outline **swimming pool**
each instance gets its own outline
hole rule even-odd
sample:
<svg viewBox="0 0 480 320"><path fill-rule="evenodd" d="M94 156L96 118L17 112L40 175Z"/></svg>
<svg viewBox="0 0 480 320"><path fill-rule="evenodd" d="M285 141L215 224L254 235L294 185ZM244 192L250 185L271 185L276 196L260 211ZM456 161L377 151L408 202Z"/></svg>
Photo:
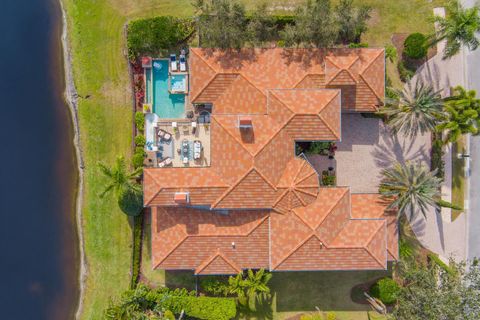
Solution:
<svg viewBox="0 0 480 320"><path fill-rule="evenodd" d="M173 94L169 93L169 88L168 79L169 75L168 66L168 60L154 60L152 67L152 79L153 91L152 95L153 99L153 112L157 114L161 118L169 118L173 119L185 117L185 94Z"/></svg>

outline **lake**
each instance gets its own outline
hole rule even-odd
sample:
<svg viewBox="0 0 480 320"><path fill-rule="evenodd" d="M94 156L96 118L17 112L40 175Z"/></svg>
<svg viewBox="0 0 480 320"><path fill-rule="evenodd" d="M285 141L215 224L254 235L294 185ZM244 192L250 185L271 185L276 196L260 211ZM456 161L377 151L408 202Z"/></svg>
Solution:
<svg viewBox="0 0 480 320"><path fill-rule="evenodd" d="M75 220L75 204L77 175L71 115L63 99L64 83L61 37L62 23L60 7L56 0L2 0L0 15L0 103L1 109L0 182L0 274L2 278L0 289L0 318L12 320L21 319L70 319L74 317L78 294L78 250Z"/></svg>

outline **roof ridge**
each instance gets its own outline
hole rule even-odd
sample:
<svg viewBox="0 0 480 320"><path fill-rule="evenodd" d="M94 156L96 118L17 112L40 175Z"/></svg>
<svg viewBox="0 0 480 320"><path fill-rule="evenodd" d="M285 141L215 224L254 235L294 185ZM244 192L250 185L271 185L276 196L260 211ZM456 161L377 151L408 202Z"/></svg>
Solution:
<svg viewBox="0 0 480 320"><path fill-rule="evenodd" d="M318 194L319 193L315 194L314 193L304 190L302 190L301 187L296 187L295 190L302 193L316 197Z"/></svg>
<svg viewBox="0 0 480 320"><path fill-rule="evenodd" d="M276 269L278 266L284 262L293 254L300 248L308 241L313 237L317 238L318 241L322 243L323 243L314 232L312 232L302 241L296 246L279 261L276 265L272 267L272 270Z"/></svg>
<svg viewBox="0 0 480 320"><path fill-rule="evenodd" d="M260 90L250 79L250 78L246 76L243 72L239 72L238 75L242 77L249 83L258 91L264 96L266 100L268 99L267 95Z"/></svg>
<svg viewBox="0 0 480 320"><path fill-rule="evenodd" d="M365 66L361 72L359 72L359 75L365 72L368 68L372 66L373 62L385 51L381 49L380 49L375 57ZM372 49L376 49L374 48L369 48Z"/></svg>
<svg viewBox="0 0 480 320"><path fill-rule="evenodd" d="M303 168L304 168L307 162L303 159L303 163L301 163L301 164L297 170L294 176L292 183L293 186L298 183L301 183L299 182L303 181L303 179L297 182L296 179L297 181L298 176Z"/></svg>
<svg viewBox="0 0 480 320"><path fill-rule="evenodd" d="M292 193L299 199L303 206L306 206L307 204L303 199L303 198L298 195L295 189L292 189Z"/></svg>
<svg viewBox="0 0 480 320"><path fill-rule="evenodd" d="M221 122L222 121L218 121L215 114L212 114L211 118L215 119L216 123L220 125L224 131L230 135L245 151L253 157L254 157L254 154L251 153L236 136L233 135ZM223 116L221 115L220 115L218 116Z"/></svg>
<svg viewBox="0 0 480 320"><path fill-rule="evenodd" d="M223 255L221 251L217 248L217 250L215 254L208 258L198 266L195 270L195 274L198 274L210 265L215 259L219 257L233 269L239 273L241 272L241 269L238 267L229 259L224 255Z"/></svg>
<svg viewBox="0 0 480 320"><path fill-rule="evenodd" d="M381 101L382 99L383 98L379 97L378 93L373 89L365 78L362 74L359 74L360 77L363 81L368 87L375 96L375 97Z"/></svg>
<svg viewBox="0 0 480 320"><path fill-rule="evenodd" d="M162 263L178 248L181 244L187 240L190 236L186 235L185 236L185 237L178 242L161 260L153 267L153 269L157 269L160 265Z"/></svg>
<svg viewBox="0 0 480 320"><path fill-rule="evenodd" d="M335 130L332 129L331 125L329 125L328 121L325 120L321 114L324 110L326 106L317 114L317 115L321 120L334 136L338 139L340 139L340 137L338 133L335 133ZM334 100L333 99L328 102L327 106ZM340 118L341 116L341 102L340 104ZM338 96L338 92L337 94L334 98L335 98Z"/></svg>
<svg viewBox="0 0 480 320"><path fill-rule="evenodd" d="M328 209L327 213L317 224L317 225L312 229L316 231L318 228L330 214L339 204L340 202L349 192L348 188L335 188L338 189L344 189L344 191L343 193L332 206ZM349 217L349 221L351 218L352 217Z"/></svg>
<svg viewBox="0 0 480 320"><path fill-rule="evenodd" d="M264 175L260 173L258 169L253 165L249 170L247 170L245 174L237 180L237 182L232 185L224 194L211 205L211 208L215 208L222 200L236 188L248 175L254 171L275 191L277 190L275 186L267 179L266 179Z"/></svg>
<svg viewBox="0 0 480 320"><path fill-rule="evenodd" d="M158 184L155 178L150 172L150 170L146 169L148 170L143 170L144 174L147 174L152 180L156 186L156 187L160 189L150 197L151 198L147 200L149 201L144 201L145 205L149 205L153 200L160 192L163 188ZM147 187L146 186L145 182L143 185L143 188ZM143 191L145 191L144 189ZM145 195L145 192L144 193Z"/></svg>
<svg viewBox="0 0 480 320"><path fill-rule="evenodd" d="M287 188L285 188L285 189L278 197L272 205L272 208L278 204L284 197L287 192L288 194L289 189Z"/></svg>

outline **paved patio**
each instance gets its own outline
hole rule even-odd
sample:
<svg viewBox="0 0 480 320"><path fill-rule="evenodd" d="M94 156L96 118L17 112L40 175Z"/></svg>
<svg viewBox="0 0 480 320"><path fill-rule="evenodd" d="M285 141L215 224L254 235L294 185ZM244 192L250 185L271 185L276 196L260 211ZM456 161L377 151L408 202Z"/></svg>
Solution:
<svg viewBox="0 0 480 320"><path fill-rule="evenodd" d="M335 154L337 181L337 186L349 186L352 193L378 193L378 188L381 178L381 169L390 167L395 162L405 163L407 161L421 161L430 166L430 156L431 142L430 135L418 136L414 139L406 138L402 135L395 136L388 130L380 119L374 118L365 118L358 114L342 114L342 141L337 143L337 150ZM322 168L323 161L322 156L307 156L315 167Z"/></svg>

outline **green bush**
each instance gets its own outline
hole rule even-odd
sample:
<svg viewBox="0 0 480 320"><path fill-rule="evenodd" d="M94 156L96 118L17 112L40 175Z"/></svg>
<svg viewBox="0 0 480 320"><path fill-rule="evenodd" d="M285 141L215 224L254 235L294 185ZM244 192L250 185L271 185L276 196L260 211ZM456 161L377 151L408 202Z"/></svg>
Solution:
<svg viewBox="0 0 480 320"><path fill-rule="evenodd" d="M228 320L234 318L236 315L236 305L234 299L228 298L219 298L200 296L202 297L186 296L165 296L162 305L165 309L172 310L175 314L179 314L183 311L190 317L208 320Z"/></svg>
<svg viewBox="0 0 480 320"><path fill-rule="evenodd" d="M132 268L130 288L134 289L137 285L139 277L141 264L141 253L142 239L142 235L143 215L140 214L134 217L133 241L132 264Z"/></svg>
<svg viewBox="0 0 480 320"><path fill-rule="evenodd" d="M134 141L136 146L140 146L143 147L146 143L146 139L144 135L139 134L139 135L136 136Z"/></svg>
<svg viewBox="0 0 480 320"><path fill-rule="evenodd" d="M140 214L143 209L143 198L142 193L134 190L124 190L120 195L118 199L118 204L121 210L127 215L132 216L136 216Z"/></svg>
<svg viewBox="0 0 480 320"><path fill-rule="evenodd" d="M133 166L135 169L140 168L142 167L144 162L145 157L145 153L143 150L140 152L135 152L135 153L132 158L132 162Z"/></svg>
<svg viewBox="0 0 480 320"><path fill-rule="evenodd" d="M390 44L387 44L385 47L385 56L389 61L393 63L397 58L397 51L396 47Z"/></svg>
<svg viewBox="0 0 480 320"><path fill-rule="evenodd" d="M434 134L433 137L431 155L431 169L433 170L437 170L436 174L436 178L437 177L443 180L444 178L444 167L445 165L442 157L443 157L444 153L443 148L444 144L440 137L440 134Z"/></svg>
<svg viewBox="0 0 480 320"><path fill-rule="evenodd" d="M428 260L432 263L433 263L439 267L443 270L450 275L452 275L454 274L454 270L451 268L438 257L439 256L433 253L428 253Z"/></svg>
<svg viewBox="0 0 480 320"><path fill-rule="evenodd" d="M209 278L202 279L201 285L204 291L212 295L217 296L221 296L225 295L228 291L228 284L212 277L207 277Z"/></svg>
<svg viewBox="0 0 480 320"><path fill-rule="evenodd" d="M427 38L423 34L419 33L412 33L405 39L404 44L404 53L406 57L413 59L420 59L426 57L428 49L426 45Z"/></svg>
<svg viewBox="0 0 480 320"><path fill-rule="evenodd" d="M127 45L129 58L132 60L146 54L156 56L166 54L169 49L177 46L187 38L194 32L194 25L192 20L176 18L171 16L161 16L152 18L141 19L130 22L127 29Z"/></svg>
<svg viewBox="0 0 480 320"><path fill-rule="evenodd" d="M403 82L407 82L409 80L414 76L415 72L407 68L402 60L399 60L397 64L397 68L399 73L400 78Z"/></svg>
<svg viewBox="0 0 480 320"><path fill-rule="evenodd" d="M408 259L412 257L414 253L414 250L411 244L403 239L400 239L399 244L399 253L402 260Z"/></svg>
<svg viewBox="0 0 480 320"><path fill-rule="evenodd" d="M401 289L397 282L390 278L382 278L373 285L370 289L370 293L373 297L377 298L385 304L391 304L396 302L399 293Z"/></svg>
<svg viewBox="0 0 480 320"><path fill-rule="evenodd" d="M135 115L135 122L137 130L141 131L142 132L144 131L145 119L143 112L136 112Z"/></svg>
<svg viewBox="0 0 480 320"><path fill-rule="evenodd" d="M175 317L173 313L169 310L168 310L164 312L163 317L164 320L175 320Z"/></svg>
<svg viewBox="0 0 480 320"><path fill-rule="evenodd" d="M368 48L368 43L351 43L347 46L350 48Z"/></svg>

